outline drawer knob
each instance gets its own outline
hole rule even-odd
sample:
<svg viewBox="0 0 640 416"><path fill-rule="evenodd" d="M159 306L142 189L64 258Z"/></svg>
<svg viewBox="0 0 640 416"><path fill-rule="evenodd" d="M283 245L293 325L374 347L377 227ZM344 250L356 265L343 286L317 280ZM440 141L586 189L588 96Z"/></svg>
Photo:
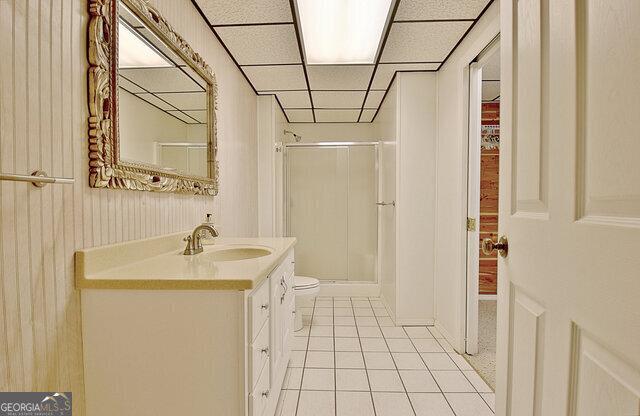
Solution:
<svg viewBox="0 0 640 416"><path fill-rule="evenodd" d="M262 393L262 397L267 398L269 397L269 390L264 391Z"/></svg>
<svg viewBox="0 0 640 416"><path fill-rule="evenodd" d="M267 347L265 347L261 349L261 353L266 354L268 354L269 350L269 348Z"/></svg>
<svg viewBox="0 0 640 416"><path fill-rule="evenodd" d="M269 308L269 304L267 303L263 304L261 306L262 311L263 310L267 310Z"/></svg>

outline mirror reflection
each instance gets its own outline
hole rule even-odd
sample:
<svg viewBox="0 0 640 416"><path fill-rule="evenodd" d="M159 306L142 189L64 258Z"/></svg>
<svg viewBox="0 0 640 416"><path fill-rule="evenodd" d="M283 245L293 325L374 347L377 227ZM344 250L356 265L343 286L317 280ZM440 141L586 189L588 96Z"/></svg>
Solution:
<svg viewBox="0 0 640 416"><path fill-rule="evenodd" d="M144 24L121 0L119 6L118 66L119 138L120 160L151 165L167 171L204 177L208 177L207 157L208 143L208 119L207 82Z"/></svg>

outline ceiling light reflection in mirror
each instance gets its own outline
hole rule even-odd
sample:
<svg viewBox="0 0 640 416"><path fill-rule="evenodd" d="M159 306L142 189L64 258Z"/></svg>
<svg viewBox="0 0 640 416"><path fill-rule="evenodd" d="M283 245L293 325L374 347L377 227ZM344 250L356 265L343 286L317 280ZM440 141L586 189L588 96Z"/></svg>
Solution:
<svg viewBox="0 0 640 416"><path fill-rule="evenodd" d="M135 33L127 24L120 20L119 25L119 59L118 63L120 68L142 68L146 67L153 68L169 67L174 66L167 59L147 42Z"/></svg>

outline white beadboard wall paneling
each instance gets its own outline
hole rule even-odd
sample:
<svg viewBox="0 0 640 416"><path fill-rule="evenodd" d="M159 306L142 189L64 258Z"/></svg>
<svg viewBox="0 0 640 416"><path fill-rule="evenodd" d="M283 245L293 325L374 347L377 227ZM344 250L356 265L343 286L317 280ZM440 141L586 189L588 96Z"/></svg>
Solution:
<svg viewBox="0 0 640 416"><path fill-rule="evenodd" d="M257 167L256 96L250 86L189 0L151 0L177 30L212 67L218 80L218 132L221 192L217 198L90 188L88 182L86 37L88 17L86 0L42 0L38 1L0 0L0 99L0 171L24 174L40 168L55 176L75 177L75 185L54 184L38 189L27 183L0 181L0 363L0 391L72 391L74 395L74 415L85 416L79 293L74 286L74 253L77 249L158 235L188 229L201 222L206 212L213 212L223 235L254 236L257 232Z"/></svg>

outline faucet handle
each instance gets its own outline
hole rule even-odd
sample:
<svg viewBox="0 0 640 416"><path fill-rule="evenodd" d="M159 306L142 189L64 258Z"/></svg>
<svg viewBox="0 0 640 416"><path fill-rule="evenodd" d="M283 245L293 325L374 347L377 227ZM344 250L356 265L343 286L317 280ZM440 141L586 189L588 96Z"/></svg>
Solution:
<svg viewBox="0 0 640 416"><path fill-rule="evenodd" d="M192 237L189 235L182 239L186 242L186 245L185 249L183 253L185 255L192 255L196 253L192 244Z"/></svg>

